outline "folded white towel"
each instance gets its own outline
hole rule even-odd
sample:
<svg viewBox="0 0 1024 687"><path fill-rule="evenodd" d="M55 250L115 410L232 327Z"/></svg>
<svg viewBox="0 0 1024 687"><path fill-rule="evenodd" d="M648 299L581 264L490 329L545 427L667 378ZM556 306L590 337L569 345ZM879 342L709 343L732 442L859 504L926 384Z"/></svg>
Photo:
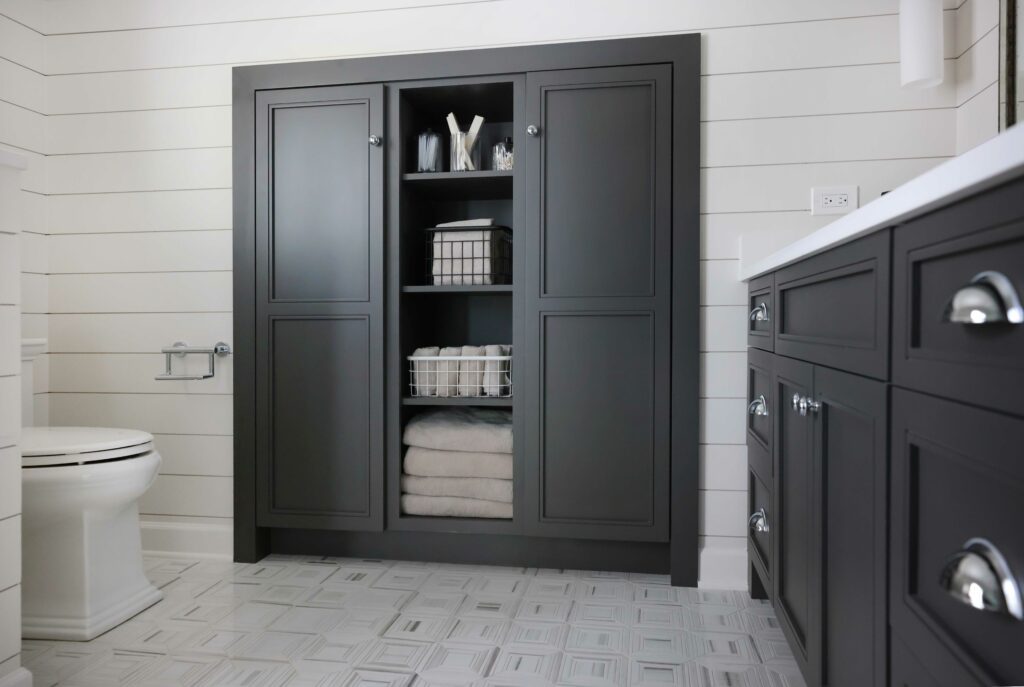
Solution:
<svg viewBox="0 0 1024 687"><path fill-rule="evenodd" d="M403 438L405 445L451 451L467 451L491 453L513 453L512 411L500 409L467 407L463 408L447 408L427 412L417 415L406 425Z"/></svg>
<svg viewBox="0 0 1024 687"><path fill-rule="evenodd" d="M483 380L483 391L486 396L511 396L511 384L509 372L509 361L499 360L485 361ZM484 356L508 356L512 347L503 345L488 345L484 347Z"/></svg>
<svg viewBox="0 0 1024 687"><path fill-rule="evenodd" d="M458 391L459 365L459 361L446 361L442 360L437 362L437 384L436 395L442 397L456 396ZM445 347L440 349L440 356L460 356L462 347Z"/></svg>
<svg viewBox="0 0 1024 687"><path fill-rule="evenodd" d="M413 366L414 370L412 396L434 396L437 392L437 361L414 361ZM414 350L413 357L435 357L439 355L440 348L436 347L425 347Z"/></svg>
<svg viewBox="0 0 1024 687"><path fill-rule="evenodd" d="M482 396L482 389L484 365L484 361L474 360L459 361L459 379L458 396L477 397ZM484 348L475 346L463 346L460 353L463 357L484 355Z"/></svg>
<svg viewBox="0 0 1024 687"><path fill-rule="evenodd" d="M405 475L401 476L401 488L403 493L430 496L446 496L478 499L508 503L513 501L513 484L511 479L476 478L468 477L428 477Z"/></svg>
<svg viewBox="0 0 1024 687"><path fill-rule="evenodd" d="M455 477L488 478L511 480L513 476L513 456L509 453L483 453L477 452L436 450L414 446L408 446L404 459L404 472L408 475L431 477Z"/></svg>
<svg viewBox="0 0 1024 687"><path fill-rule="evenodd" d="M407 494L401 496L401 509L404 514L441 517L485 518L504 519L511 519L513 515L513 507L511 503L503 503L470 498L448 497L441 497Z"/></svg>
<svg viewBox="0 0 1024 687"><path fill-rule="evenodd" d="M494 225L494 218L477 218L473 219L459 220L439 223L435 226L439 227L489 227Z"/></svg>

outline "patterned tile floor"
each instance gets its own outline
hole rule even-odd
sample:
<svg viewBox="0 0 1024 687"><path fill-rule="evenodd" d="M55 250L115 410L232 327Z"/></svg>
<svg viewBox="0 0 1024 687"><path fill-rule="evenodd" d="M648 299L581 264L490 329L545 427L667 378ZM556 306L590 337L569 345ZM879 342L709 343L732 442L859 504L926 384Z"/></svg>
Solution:
<svg viewBox="0 0 1024 687"><path fill-rule="evenodd" d="M89 643L24 641L22 662L34 673L36 686L86 687L187 685L206 686L429 687L447 685L527 687L554 685L609 687L682 685L689 687L795 687L804 685L770 607L739 592L673 588L662 575L494 567L331 558L272 556L257 564L154 558L146 560L147 575L165 592L162 602Z"/></svg>

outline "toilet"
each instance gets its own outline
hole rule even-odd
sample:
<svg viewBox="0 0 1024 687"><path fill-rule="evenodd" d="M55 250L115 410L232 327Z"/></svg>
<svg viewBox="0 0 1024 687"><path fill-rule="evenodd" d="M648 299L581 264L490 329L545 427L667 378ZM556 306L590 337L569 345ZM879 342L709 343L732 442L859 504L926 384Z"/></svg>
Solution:
<svg viewBox="0 0 1024 687"><path fill-rule="evenodd" d="M22 405L25 421L21 436L23 513L22 518L23 587L22 592L22 634L23 638L88 641L114 627L160 600L162 595L145 576L143 569L137 501L154 482L161 460L150 434L139 430L89 427L32 427L31 399ZM31 393L31 357L23 345L24 384Z"/></svg>

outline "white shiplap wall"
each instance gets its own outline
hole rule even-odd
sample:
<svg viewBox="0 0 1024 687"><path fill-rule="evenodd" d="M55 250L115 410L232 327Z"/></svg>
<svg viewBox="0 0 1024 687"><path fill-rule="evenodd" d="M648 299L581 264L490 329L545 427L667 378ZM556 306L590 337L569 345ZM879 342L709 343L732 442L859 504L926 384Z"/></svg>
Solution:
<svg viewBox="0 0 1024 687"><path fill-rule="evenodd" d="M1000 0L963 0L956 12L955 30L956 60L956 98L957 104L956 127L956 150L958 154L968 150L996 135L999 127L999 37Z"/></svg>
<svg viewBox="0 0 1024 687"><path fill-rule="evenodd" d="M49 259L38 308L47 315L50 343L48 394L52 422L135 426L155 432L165 460L159 480L143 503L147 548L226 554L230 552L231 480L230 358L212 382L159 384L150 380L160 363L153 351L177 339L203 344L230 337L230 97L230 67L237 64L689 32L703 32L702 125L702 266L701 487L702 585L745 586L744 287L736 280L739 238L756 234L765 245L785 243L828 222L807 212L811 185L858 183L864 202L955 154L958 137L958 0L946 0L947 79L940 88L919 92L899 88L896 0L718 0L591 0L569 4L537 0L308 0L302 3L244 0L158 2L154 0L0 0L0 43L12 47L0 70L16 89L15 126L0 125L0 139L45 154L46 174L31 177L26 186L44 200L39 214Z"/></svg>

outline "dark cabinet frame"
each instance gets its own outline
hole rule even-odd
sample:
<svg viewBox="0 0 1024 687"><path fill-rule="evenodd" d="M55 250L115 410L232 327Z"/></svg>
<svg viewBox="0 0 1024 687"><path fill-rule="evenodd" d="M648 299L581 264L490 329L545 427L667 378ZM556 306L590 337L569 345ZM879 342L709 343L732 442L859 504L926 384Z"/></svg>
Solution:
<svg viewBox="0 0 1024 687"><path fill-rule="evenodd" d="M630 39L240 67L233 70L234 326L235 367L234 410L235 514L235 560L254 561L274 550L327 549L350 554L424 555L424 546L453 559L476 556L497 560L535 551L537 562L622 567L627 556L632 569L671 571L674 585L695 585L697 578L698 545L699 279L699 186L700 38L698 34ZM256 268L256 204L258 193L256 139L256 95L262 91L356 84L386 84L385 121L391 117L390 86L417 80L489 78L498 75L574 69L666 64L670 75L671 116L670 223L671 287L669 352L670 368L659 371L670 378L667 401L670 409L666 439L670 446L668 527L669 543L562 540L515 536L499 537L484 548L473 533L399 532L384 531L347 534L325 531L323 538L310 531L257 526L255 457L261 437L257 407L258 383L256 292L260 276ZM399 200L391 193L391 180L404 170L394 169L393 145L385 132L386 172L385 227ZM388 336L385 380L380 380L387 404L395 391L393 362L399 354ZM394 452L393 417L385 421L386 451ZM383 266L387 276L399 267L389 253ZM521 329L522 306L515 305L516 329ZM384 301L389 327L391 302ZM381 498L390 501L382 486Z"/></svg>

